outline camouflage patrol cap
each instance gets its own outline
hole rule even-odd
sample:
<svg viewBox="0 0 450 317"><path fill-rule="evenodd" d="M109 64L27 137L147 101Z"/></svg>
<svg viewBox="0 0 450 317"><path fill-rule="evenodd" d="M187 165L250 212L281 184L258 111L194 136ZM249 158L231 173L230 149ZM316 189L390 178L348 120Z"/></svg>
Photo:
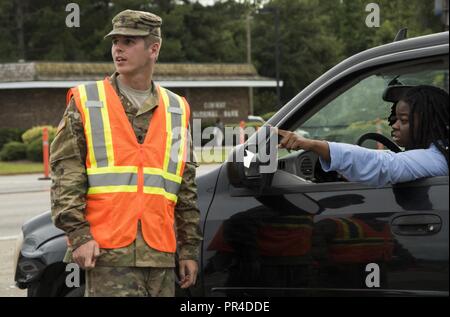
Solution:
<svg viewBox="0 0 450 317"><path fill-rule="evenodd" d="M124 10L116 15L112 20L113 30L104 37L105 38L115 35L142 36L153 35L161 38L160 28L162 24L162 19L158 16L149 12L129 10Z"/></svg>

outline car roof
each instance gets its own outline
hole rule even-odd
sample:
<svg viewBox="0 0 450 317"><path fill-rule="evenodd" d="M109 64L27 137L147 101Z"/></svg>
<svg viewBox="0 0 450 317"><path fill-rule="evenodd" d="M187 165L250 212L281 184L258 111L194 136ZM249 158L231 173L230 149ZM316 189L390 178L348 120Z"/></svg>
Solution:
<svg viewBox="0 0 450 317"><path fill-rule="evenodd" d="M449 43L449 31L443 32L403 40L382 45L372 48L366 50L351 56L342 62L338 64L339 68L345 68L349 66L360 62L378 57L400 52L416 49L441 45Z"/></svg>

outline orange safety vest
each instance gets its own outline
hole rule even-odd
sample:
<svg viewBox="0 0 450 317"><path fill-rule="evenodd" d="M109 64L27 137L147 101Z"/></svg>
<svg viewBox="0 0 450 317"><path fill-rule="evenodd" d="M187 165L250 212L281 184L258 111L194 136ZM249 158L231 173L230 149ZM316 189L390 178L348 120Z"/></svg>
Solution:
<svg viewBox="0 0 450 317"><path fill-rule="evenodd" d="M87 145L86 165L88 180L86 218L89 223L92 235L102 248L108 249L125 247L135 240L137 233L138 221L141 221L143 238L149 246L160 251L173 253L176 249L176 241L174 229L174 211L186 161L188 136L188 127L190 111L186 100L170 91L158 86L159 98L159 106L154 110L145 140L142 145L137 142L135 134L117 94L107 78L104 80L78 86L69 90L67 97L67 104L73 96L82 118Z"/></svg>
<svg viewBox="0 0 450 317"><path fill-rule="evenodd" d="M313 226L313 217L310 215L286 215L284 216L275 217L261 227L258 232L258 245L260 250L260 254L264 256L304 256L311 250L311 241Z"/></svg>
<svg viewBox="0 0 450 317"><path fill-rule="evenodd" d="M366 223L358 219L350 218L333 218L337 226L337 233L330 243L329 253L331 261L335 263L369 263L375 261L387 261L392 258L394 245L393 238L388 225L384 226L382 231L376 231Z"/></svg>

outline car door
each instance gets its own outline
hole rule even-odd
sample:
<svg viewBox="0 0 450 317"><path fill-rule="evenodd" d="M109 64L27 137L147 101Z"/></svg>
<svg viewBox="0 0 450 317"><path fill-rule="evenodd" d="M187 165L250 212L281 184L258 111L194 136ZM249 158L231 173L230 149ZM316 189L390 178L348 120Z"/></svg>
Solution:
<svg viewBox="0 0 450 317"><path fill-rule="evenodd" d="M262 190L235 187L227 182L230 176L226 168L222 168L214 199L210 207L204 231L205 241L203 248L204 287L207 295L295 296L322 295L340 296L353 295L448 295L448 177L436 177L377 188L347 181L335 173L324 173L320 168L317 157L307 152L280 152L278 166L270 185ZM448 55L418 59L392 65L381 64L368 70L354 79L335 83L335 93L323 96L305 111L291 112L284 129L297 130L312 137L339 142L354 143L362 133L375 132L390 136L385 118L389 115L391 105L381 100L382 92L387 85L395 80L404 84L432 84L448 88ZM381 145L374 142L366 142L364 146L383 150Z"/></svg>

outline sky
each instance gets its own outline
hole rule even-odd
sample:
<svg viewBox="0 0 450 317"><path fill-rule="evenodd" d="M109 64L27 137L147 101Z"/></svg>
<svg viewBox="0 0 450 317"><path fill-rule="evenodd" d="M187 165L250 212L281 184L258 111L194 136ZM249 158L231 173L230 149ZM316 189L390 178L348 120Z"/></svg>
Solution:
<svg viewBox="0 0 450 317"><path fill-rule="evenodd" d="M203 5L213 5L216 0L197 0L197 2L201 3Z"/></svg>

